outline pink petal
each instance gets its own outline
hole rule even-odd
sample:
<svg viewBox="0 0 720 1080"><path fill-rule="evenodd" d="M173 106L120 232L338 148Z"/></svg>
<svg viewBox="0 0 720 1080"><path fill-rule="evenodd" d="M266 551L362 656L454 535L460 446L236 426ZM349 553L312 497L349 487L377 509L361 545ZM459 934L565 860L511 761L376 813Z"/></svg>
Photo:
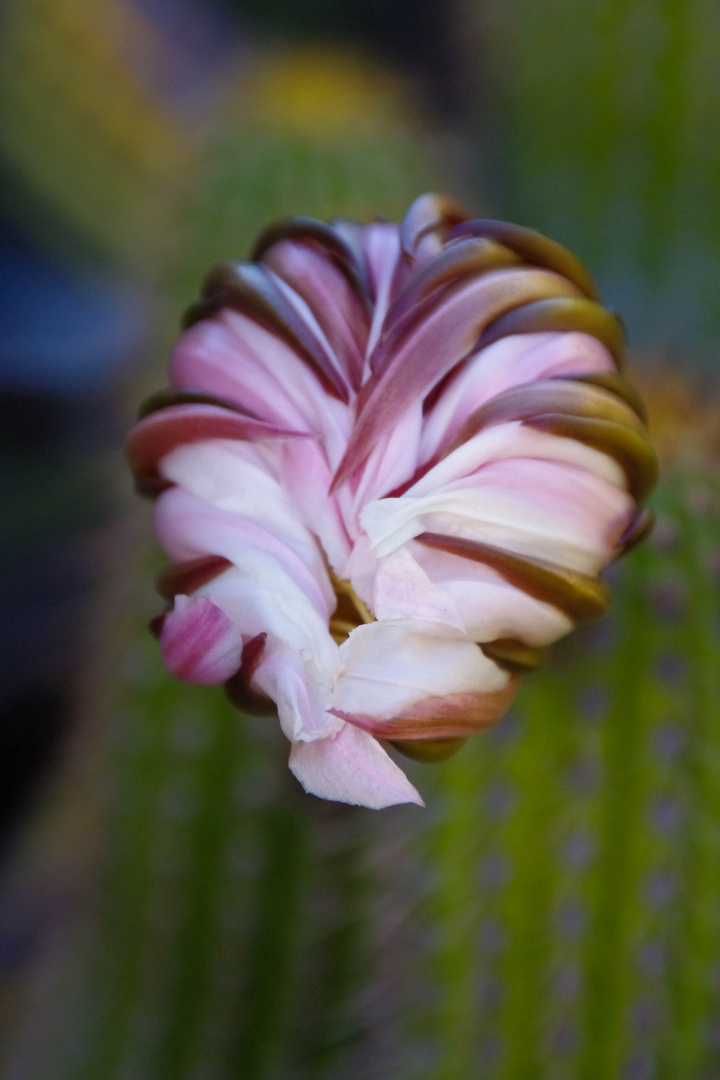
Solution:
<svg viewBox="0 0 720 1080"><path fill-rule="evenodd" d="M180 488L174 488L164 493L157 502L155 517L155 528L159 541L174 561L183 561L210 553L223 556L237 567L248 561L259 574L259 560L274 570L273 577L288 582L288 589L301 590L321 615L326 617L335 601L321 557L310 536L306 538L306 545L300 545L300 539L273 529L273 517L268 513L269 522L254 521L249 517L212 506Z"/></svg>
<svg viewBox="0 0 720 1080"><path fill-rule="evenodd" d="M395 354L393 361L376 380L367 384L369 391L365 397L343 460L337 471L334 483L336 487L350 476L365 460L380 434L416 401L421 398L474 347L483 328L502 313L514 307L548 295L576 296L577 289L559 276L541 270L499 270L454 287L442 296L442 301L429 311Z"/></svg>
<svg viewBox="0 0 720 1080"><path fill-rule="evenodd" d="M434 193L427 193L417 198L408 209L401 224L400 232L403 251L412 259L429 258L441 249L447 231L454 226L467 221L468 215L460 205L448 196Z"/></svg>
<svg viewBox="0 0 720 1080"><path fill-rule="evenodd" d="M212 405L189 404L174 406L154 412L140 421L133 430L127 442L126 452L129 464L142 490L153 491L162 482L159 466L165 456L179 446L197 443L215 439L225 439L243 441L270 440L307 437L306 433L289 430Z"/></svg>
<svg viewBox="0 0 720 1080"><path fill-rule="evenodd" d="M308 742L319 739L325 739L337 733L342 725L341 721L328 711L331 703L332 682L337 660L337 646L332 641L330 662L322 669L310 656L302 657L298 651L294 651L276 642L271 642L255 675L255 682L258 688L275 701L282 730L290 741Z"/></svg>
<svg viewBox="0 0 720 1080"><path fill-rule="evenodd" d="M382 223L368 226L363 231L363 246L368 269L368 275L374 296L373 316L367 346L368 359L374 349L383 327L386 314L394 296L394 288L398 270L401 266L401 252L398 226Z"/></svg>
<svg viewBox="0 0 720 1080"><path fill-rule="evenodd" d="M509 675L507 683L502 687L489 691L478 690L429 696L388 719L383 719L371 714L348 714L338 710L333 710L339 718L369 734L395 742L427 742L463 739L487 729L501 719L511 705L517 691L517 675Z"/></svg>
<svg viewBox="0 0 720 1080"><path fill-rule="evenodd" d="M186 682L207 685L219 684L230 678L239 669L242 651L242 637L227 615L207 597L177 595L173 609L165 616L160 639L162 657L167 668L174 676Z"/></svg>
<svg viewBox="0 0 720 1080"><path fill-rule="evenodd" d="M369 327L369 319L367 309L344 275L328 258L306 244L286 240L276 243L268 253L265 260L272 270L305 301L329 347L330 353L337 358L347 381L356 389L360 387ZM290 301L294 302L293 296L289 294Z"/></svg>
<svg viewBox="0 0 720 1080"><path fill-rule="evenodd" d="M231 310L223 310L212 319L200 322L182 335L175 348L171 363L171 382L177 387L203 391L226 398L259 417L282 427L319 433L333 430L344 424L347 433L351 420L346 405L330 396L314 373L288 344L247 316Z"/></svg>
<svg viewBox="0 0 720 1080"><path fill-rule="evenodd" d="M623 488L627 486L624 472L616 460L599 450L585 445L572 438L564 438L526 426L520 421L512 421L486 429L442 459L402 492L403 496L414 497L461 485L490 463L505 459L538 460L563 463L586 471Z"/></svg>
<svg viewBox="0 0 720 1080"><path fill-rule="evenodd" d="M273 336L289 345L301 364L310 369L328 394L334 395L347 404L350 398L350 391L346 380L310 324L289 301L284 289L279 287L280 281L266 266L244 262L226 262L217 265L210 271L204 283L202 299L185 313L185 326L194 326L197 322L215 318L219 312L230 310L242 313L257 325L270 328Z"/></svg>
<svg viewBox="0 0 720 1080"><path fill-rule="evenodd" d="M360 517L378 555L386 555L424 530L466 537L551 561L588 574L595 574L612 559L619 538L627 526L635 505L631 496L615 484L567 463L524 459L492 461L476 473L447 488L418 498L406 495L396 499L383 499L367 505Z"/></svg>
<svg viewBox="0 0 720 1080"><path fill-rule="evenodd" d="M469 415L481 405L513 387L545 378L588 374L592 372L613 372L617 369L610 353L597 339L585 334L563 333L559 334L534 334L510 336L487 347L470 358L450 381L427 415L423 431L420 460L426 461L451 440Z"/></svg>
<svg viewBox="0 0 720 1080"><path fill-rule="evenodd" d="M344 725L335 737L311 742L293 743L288 766L306 791L319 797L377 809L403 803L424 804L419 794L403 773L373 737L350 725Z"/></svg>
<svg viewBox="0 0 720 1080"><path fill-rule="evenodd" d="M467 638L477 642L489 642L499 639L519 639L534 647L546 646L569 632L573 626L572 620L557 608L548 603L535 599L521 589L514 587L488 566L443 551L430 549L413 542L410 546L416 561L448 604L453 606L461 614ZM408 550L403 548L396 555Z"/></svg>
<svg viewBox="0 0 720 1080"><path fill-rule="evenodd" d="M437 624L438 633L442 633L444 629L463 634L465 627L464 614L453 599L433 582L419 564L405 548L401 548L379 561L375 577L372 609L377 619L382 622L402 620Z"/></svg>

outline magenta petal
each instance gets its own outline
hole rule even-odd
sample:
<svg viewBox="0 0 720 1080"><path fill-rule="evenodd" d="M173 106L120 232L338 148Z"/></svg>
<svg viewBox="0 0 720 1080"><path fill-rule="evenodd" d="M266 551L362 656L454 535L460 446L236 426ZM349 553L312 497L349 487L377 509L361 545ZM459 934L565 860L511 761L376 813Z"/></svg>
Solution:
<svg viewBox="0 0 720 1080"><path fill-rule="evenodd" d="M163 660L169 671L176 677L188 683L209 685L220 684L230 678L239 669L242 653L242 636L227 616L208 596L194 597L177 595L173 610L166 615L162 628L160 641Z"/></svg>
<svg viewBox="0 0 720 1080"><path fill-rule="evenodd" d="M158 465L165 456L180 445L216 439L236 439L242 441L308 437L307 433L292 431L213 405L191 404L173 406L150 414L136 425L127 441L126 456L141 491L151 493L164 485L158 474Z"/></svg>

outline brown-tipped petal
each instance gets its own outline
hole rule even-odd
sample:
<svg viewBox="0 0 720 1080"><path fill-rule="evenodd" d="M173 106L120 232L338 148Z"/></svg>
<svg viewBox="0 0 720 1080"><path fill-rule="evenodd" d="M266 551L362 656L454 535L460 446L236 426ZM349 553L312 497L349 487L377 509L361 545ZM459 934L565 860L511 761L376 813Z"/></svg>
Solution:
<svg viewBox="0 0 720 1080"><path fill-rule="evenodd" d="M465 743L466 738L457 738L435 739L426 741L418 740L399 741L389 740L391 745L400 753L410 759L429 764L441 762L455 755Z"/></svg>
<svg viewBox="0 0 720 1080"><path fill-rule="evenodd" d="M377 373L381 372L391 358L394 348L422 316L422 310L417 308L418 304L436 290L461 278L495 269L517 266L520 260L512 252L498 244L480 239L472 239L455 244L441 252L418 271L412 275L391 306L385 319L385 331L372 356L372 369ZM416 320L410 317L416 313Z"/></svg>
<svg viewBox="0 0 720 1080"><path fill-rule="evenodd" d="M591 621L605 614L609 603L609 589L602 580L546 561L518 555L491 545L454 536L425 532L416 537L416 541L426 546L478 562L490 567L512 586L522 590L535 599L553 606L577 623Z"/></svg>
<svg viewBox="0 0 720 1080"><path fill-rule="evenodd" d="M499 638L492 642L480 643L481 650L487 657L493 660L502 668L509 671L520 673L537 670L545 664L547 656L547 650L530 646L519 640L508 638Z"/></svg>
<svg viewBox="0 0 720 1080"><path fill-rule="evenodd" d="M583 375L571 376L557 376L558 379L572 378L573 381L581 382L600 387L607 390L623 399L643 422L647 426L648 416L646 407L640 396L627 380L620 375L612 372L598 372Z"/></svg>
<svg viewBox="0 0 720 1080"><path fill-rule="evenodd" d="M371 301L373 300L373 291L368 277L364 254L363 242L364 226L356 222L345 218L337 217L330 220L329 225L345 245L352 257L352 265L356 270L363 294Z"/></svg>
<svg viewBox="0 0 720 1080"><path fill-rule="evenodd" d="M627 427L604 420L558 414L537 415L522 421L524 425L562 437L572 439L605 453L616 461L624 471L629 490L637 502L643 501L656 485L658 477L658 465L655 453L644 435Z"/></svg>
<svg viewBox="0 0 720 1080"><path fill-rule="evenodd" d="M517 691L517 676L511 675L503 688L492 691L454 693L439 697L431 696L417 703L407 710L389 719L383 719L370 715L348 714L336 709L330 709L331 713L381 739L385 738L392 741L414 741L425 742L437 740L463 739L488 728L498 721L511 705Z"/></svg>
<svg viewBox="0 0 720 1080"><path fill-rule="evenodd" d="M228 698L237 708L252 715L273 716L278 712L274 702L266 696L251 690L249 686L264 653L267 634L262 632L243 644L240 666L236 673L224 683L224 688Z"/></svg>
<svg viewBox="0 0 720 1080"><path fill-rule="evenodd" d="M425 194L417 199L409 208L401 224L400 237L402 250L411 259L415 259L420 241L431 232L446 231L459 223L467 220L468 216L462 206L450 197L437 194Z"/></svg>
<svg viewBox="0 0 720 1080"><path fill-rule="evenodd" d="M153 637L159 640L161 636L166 617L170 609L166 609L165 611L154 617L148 622L148 628Z"/></svg>
<svg viewBox="0 0 720 1080"><path fill-rule="evenodd" d="M495 424L527 419L537 415L558 414L606 420L616 424L624 425L644 436L645 428L635 412L619 397L605 389L575 380L547 379L521 385L498 395L474 411L467 419L449 445L443 456L447 455L485 428Z"/></svg>
<svg viewBox="0 0 720 1080"><path fill-rule="evenodd" d="M330 253L352 264L356 261L352 251L335 229L330 225L317 219L301 216L291 216L275 221L261 232L255 242L249 260L255 262L260 261L270 247L281 240L308 241L318 245Z"/></svg>
<svg viewBox="0 0 720 1080"><path fill-rule="evenodd" d="M613 357L619 369L623 368L625 353L625 336L623 328L618 318L601 305L590 300L581 298L553 297L535 301L514 309L501 316L485 330L478 344L481 348L510 335L549 332L580 332L588 334L600 340Z"/></svg>
<svg viewBox="0 0 720 1080"><path fill-rule="evenodd" d="M140 492L146 494L155 494L168 484L157 471L164 456L179 446L214 439L231 439L250 441L311 437L307 433L290 431L213 405L177 405L152 413L139 422L130 434L126 446L126 456Z"/></svg>
<svg viewBox="0 0 720 1080"><path fill-rule="evenodd" d="M619 556L624 555L645 539L653 530L656 520L655 512L650 508L643 508L634 518L619 541Z"/></svg>
<svg viewBox="0 0 720 1080"><path fill-rule="evenodd" d="M380 435L417 400L422 400L437 382L474 348L485 327L506 312L531 301L552 296L576 296L577 289L568 280L548 271L524 268L503 270L452 287L439 305L428 313L418 327L395 353L393 360L379 376L372 376L366 385L366 394L344 456L336 472L331 489L331 494L362 465Z"/></svg>
<svg viewBox="0 0 720 1080"><path fill-rule="evenodd" d="M340 365L345 376L356 390L361 382L370 323L369 307L348 284L339 267L317 250L306 245L280 240L267 254L266 265L305 301L316 320Z"/></svg>
<svg viewBox="0 0 720 1080"><path fill-rule="evenodd" d="M138 421L155 412L178 405L202 404L207 405L212 405L235 412L245 416L253 416L248 411L238 404L224 398L198 391L168 387L152 394L144 400L138 411Z"/></svg>
<svg viewBox="0 0 720 1080"><path fill-rule="evenodd" d="M155 586L160 596L167 600L172 601L177 594L189 595L213 580L233 565L228 559L217 555L207 555L166 567L156 578Z"/></svg>
<svg viewBox="0 0 720 1080"><path fill-rule="evenodd" d="M246 315L273 331L291 346L311 367L326 389L347 404L350 399L350 391L346 380L313 332L280 290L265 267L249 263L221 263L210 272L203 285L203 298L189 308L183 321L184 329L212 316L226 307Z"/></svg>
<svg viewBox="0 0 720 1080"><path fill-rule="evenodd" d="M457 238L469 236L480 236L498 241L528 261L555 271L569 278L590 298L594 300L599 299L599 292L592 277L582 262L563 246L534 230L503 221L488 219L475 219L460 223L450 230L446 239L449 242Z"/></svg>

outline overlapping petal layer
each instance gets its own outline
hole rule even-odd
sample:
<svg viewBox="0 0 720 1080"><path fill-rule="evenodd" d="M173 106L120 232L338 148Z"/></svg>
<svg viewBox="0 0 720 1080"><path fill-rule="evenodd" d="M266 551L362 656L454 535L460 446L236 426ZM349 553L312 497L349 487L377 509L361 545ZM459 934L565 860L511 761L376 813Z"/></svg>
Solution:
<svg viewBox="0 0 720 1080"><path fill-rule="evenodd" d="M424 761L442 757L501 717L512 701L520 674L541 664L546 646L608 606L601 570L649 526L639 505L655 483L655 458L647 440L642 404L622 376L623 336L619 322L599 304L593 281L574 256L537 233L501 222L469 220L456 204L436 196L422 196L399 225L287 219L262 233L251 263L226 264L212 270L171 359L171 387L149 400L127 446L140 491L157 496L156 529L173 562L157 584L171 606L157 624L165 663L180 679L224 683L232 700L252 712L274 704L291 746L290 767L306 789L322 797L377 807L422 799L384 748L387 742Z"/></svg>

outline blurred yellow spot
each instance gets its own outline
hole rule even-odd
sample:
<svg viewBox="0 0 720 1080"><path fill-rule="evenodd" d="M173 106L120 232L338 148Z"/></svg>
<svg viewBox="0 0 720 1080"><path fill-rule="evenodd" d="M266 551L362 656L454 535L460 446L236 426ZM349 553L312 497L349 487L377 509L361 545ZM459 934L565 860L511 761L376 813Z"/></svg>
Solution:
<svg viewBox="0 0 720 1080"><path fill-rule="evenodd" d="M703 386L698 378L653 364L645 368L639 367L633 371L633 380L648 407L650 436L659 456L661 465L667 467L678 465L708 465L716 469L720 460L720 397L714 387Z"/></svg>
<svg viewBox="0 0 720 1080"><path fill-rule="evenodd" d="M402 81L379 66L354 53L315 48L268 57L256 68L245 87L252 112L274 125L297 131L308 131L321 136L347 135L360 131L407 126L412 114L407 87Z"/></svg>

